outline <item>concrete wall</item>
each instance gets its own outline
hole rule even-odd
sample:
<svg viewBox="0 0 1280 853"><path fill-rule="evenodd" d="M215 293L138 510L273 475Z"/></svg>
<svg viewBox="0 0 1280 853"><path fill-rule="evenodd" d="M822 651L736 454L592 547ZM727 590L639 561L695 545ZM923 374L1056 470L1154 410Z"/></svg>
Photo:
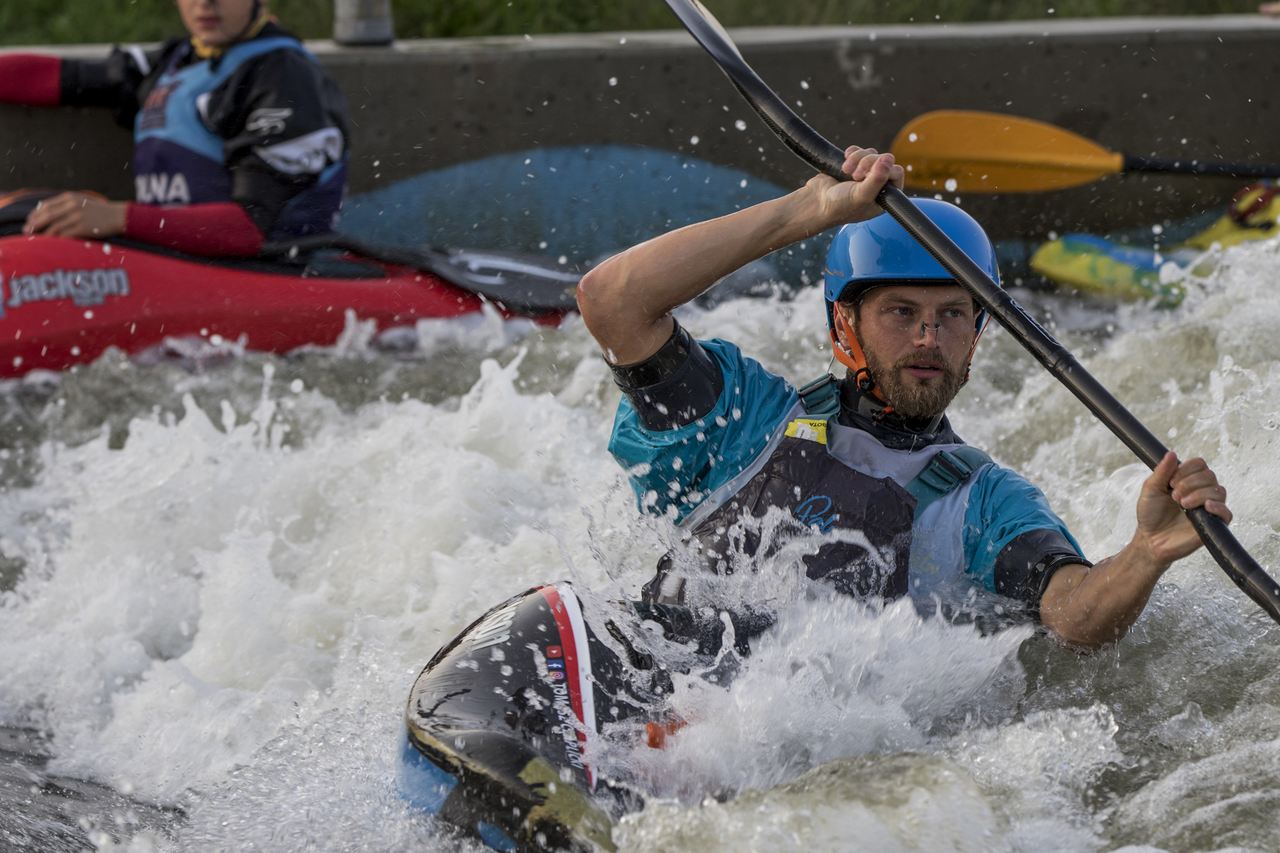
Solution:
<svg viewBox="0 0 1280 853"><path fill-rule="evenodd" d="M402 42L389 49L349 49L322 42L310 45L348 94L353 118L353 193L383 189L383 209L357 211L362 230L370 231L379 215L389 221L435 216L430 229L454 242L471 231L479 242L497 242L503 231L485 233L486 210L502 216L552 185L564 188L539 209L523 208L526 225L514 247L592 253L603 241L576 240L547 220L557 209L577 211L564 229L615 217L627 206L626 227L608 241L629 242L707 211L716 212L803 182L809 172L761 124L710 61L683 31ZM1280 22L1251 15L1184 19L1115 19L994 24L738 30L732 34L748 60L815 128L836 142L886 146L904 121L937 107L987 109L1037 118L1074 130L1113 149L1138 155L1280 162L1280 125L1276 89L1280 74ZM1051 231L1104 231L1178 220L1220 206L1241 181L1132 175L1053 194L963 199L998 237L1036 239ZM0 107L0 186L89 186L120 197L129 194L128 138L102 114ZM718 188L659 210L655 202L672 170L692 165L751 181L749 193L731 193L732 181L702 181ZM608 191L610 165L597 156L587 181L575 163L602 151L636 153L625 202ZM421 185L426 197L416 207L393 190L416 176L454 174L452 183ZM520 171L539 152L561 152L537 174ZM101 55L102 48L61 49L68 56ZM495 185L493 174L510 178L507 186ZM482 160L494 168L466 169Z"/></svg>

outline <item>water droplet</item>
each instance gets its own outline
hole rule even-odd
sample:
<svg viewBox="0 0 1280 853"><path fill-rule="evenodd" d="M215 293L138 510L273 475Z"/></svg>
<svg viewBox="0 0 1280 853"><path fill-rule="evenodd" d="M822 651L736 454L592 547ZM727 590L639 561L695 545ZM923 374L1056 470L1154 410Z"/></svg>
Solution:
<svg viewBox="0 0 1280 853"><path fill-rule="evenodd" d="M747 126L745 120L739 119L734 121L734 127L739 131L745 131Z"/></svg>
<svg viewBox="0 0 1280 853"><path fill-rule="evenodd" d="M948 178L944 183L944 188L949 192L955 192L957 188L958 184L954 178Z"/></svg>
<svg viewBox="0 0 1280 853"><path fill-rule="evenodd" d="M690 144L695 145L699 144L700 138L696 135L690 137Z"/></svg>
<svg viewBox="0 0 1280 853"><path fill-rule="evenodd" d="M618 82L617 77L610 77L608 80L608 85L611 87L616 87Z"/></svg>
<svg viewBox="0 0 1280 853"><path fill-rule="evenodd" d="M908 135L908 141L913 142L918 141L918 133L913 132Z"/></svg>

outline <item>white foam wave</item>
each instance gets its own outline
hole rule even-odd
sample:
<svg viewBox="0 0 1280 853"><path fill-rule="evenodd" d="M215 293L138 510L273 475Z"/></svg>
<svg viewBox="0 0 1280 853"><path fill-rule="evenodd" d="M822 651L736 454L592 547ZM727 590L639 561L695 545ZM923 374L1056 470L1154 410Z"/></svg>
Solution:
<svg viewBox="0 0 1280 853"><path fill-rule="evenodd" d="M40 724L54 734L55 768L188 809L174 845L206 849L292 841L333 850L442 844L434 829L402 810L390 787L403 701L416 672L435 649L491 603L533 584L566 576L602 596L633 594L663 548L663 525L637 520L629 490L605 451L616 393L580 322L555 333L506 337L486 325L489 342L465 353L480 378L459 395L338 401L307 383L286 389L266 375L217 412L199 404L200 376L178 415L141 412L124 439L41 444L31 486L0 491L0 553L25 565L23 580L0 600L0 722ZM1244 724L1249 689L1277 669L1273 629L1202 552L1171 571L1133 635L1116 651L1084 659L1017 632L982 639L970 629L923 620L901 605L875 613L835 602L787 612L728 691L687 683L675 702L691 723L664 752L643 756L671 797L626 822L619 840L639 850L701 845L822 848L863 837L882 849L1095 848L1141 838L1164 812L1177 812L1169 843L1198 843L1223 823L1210 812L1227 790L1185 806L1179 793L1221 769L1240 778L1279 725L1271 687ZM1115 330L1057 329L1089 369L1178 453L1208 456L1230 489L1237 536L1273 572L1280 560L1274 460L1280 456L1280 304L1270 291L1280 272L1280 243L1267 242L1225 251L1221 267L1175 312L1127 307L1106 320ZM982 343L973 381L954 410L959 433L1040 483L1092 558L1126 542L1142 466L1002 333L991 329ZM808 290L793 301L741 300L681 314L693 332L727 337L799 383L827 366L820 295ZM1221 767L1207 760L1174 721L1194 701L1226 757ZM418 332L445 375L457 362L458 333L444 327ZM1238 843L1266 847L1265 821L1247 822ZM1123 806L1100 822L1099 785ZM701 796L738 792L733 802L697 804ZM1162 731L1159 751L1143 738Z"/></svg>

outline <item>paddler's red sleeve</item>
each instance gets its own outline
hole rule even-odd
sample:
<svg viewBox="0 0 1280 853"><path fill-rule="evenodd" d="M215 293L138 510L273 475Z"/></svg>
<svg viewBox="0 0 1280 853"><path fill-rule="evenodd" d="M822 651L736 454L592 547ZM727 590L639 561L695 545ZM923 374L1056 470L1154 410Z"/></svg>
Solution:
<svg viewBox="0 0 1280 853"><path fill-rule="evenodd" d="M24 53L0 54L0 102L36 106L58 106L61 102L61 58L54 56Z"/></svg>
<svg viewBox="0 0 1280 853"><path fill-rule="evenodd" d="M129 203L126 208L125 236L152 244L192 254L208 256L252 256L258 253L263 243L263 235L243 208L233 201L182 206L160 206Z"/></svg>

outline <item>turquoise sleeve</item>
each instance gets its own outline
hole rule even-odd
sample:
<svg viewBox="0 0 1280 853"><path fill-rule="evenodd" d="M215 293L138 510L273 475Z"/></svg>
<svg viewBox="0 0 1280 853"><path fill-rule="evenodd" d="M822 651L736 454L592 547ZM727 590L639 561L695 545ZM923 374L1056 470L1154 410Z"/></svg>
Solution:
<svg viewBox="0 0 1280 853"><path fill-rule="evenodd" d="M1082 555L1082 551L1062 520L1052 511L1043 493L1035 486L1013 471L996 465L989 465L979 471L968 500L965 516L964 543L966 563L970 575L988 591L996 592L996 560L1008 544L1018 537L1033 531L1046 530L1059 532L1077 553Z"/></svg>
<svg viewBox="0 0 1280 853"><path fill-rule="evenodd" d="M608 449L627 472L641 510L660 515L674 508L677 522L682 521L706 496L747 468L765 447L799 397L786 381L764 369L757 361L743 356L737 345L718 339L699 342L722 371L724 387L712 410L699 420L670 430L656 431L646 428L628 398L622 397L616 415Z"/></svg>

